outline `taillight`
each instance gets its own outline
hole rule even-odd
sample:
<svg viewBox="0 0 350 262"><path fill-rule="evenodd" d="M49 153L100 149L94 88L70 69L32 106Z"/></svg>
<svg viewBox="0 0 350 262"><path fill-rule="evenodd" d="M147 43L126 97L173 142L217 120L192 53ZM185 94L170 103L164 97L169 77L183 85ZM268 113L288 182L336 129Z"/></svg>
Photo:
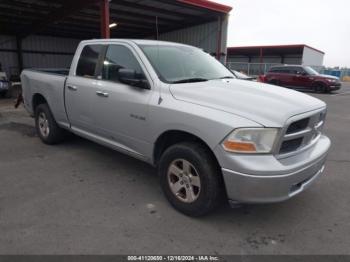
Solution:
<svg viewBox="0 0 350 262"><path fill-rule="evenodd" d="M259 75L257 79L258 82L263 82L264 83L266 79L265 76L266 75Z"/></svg>

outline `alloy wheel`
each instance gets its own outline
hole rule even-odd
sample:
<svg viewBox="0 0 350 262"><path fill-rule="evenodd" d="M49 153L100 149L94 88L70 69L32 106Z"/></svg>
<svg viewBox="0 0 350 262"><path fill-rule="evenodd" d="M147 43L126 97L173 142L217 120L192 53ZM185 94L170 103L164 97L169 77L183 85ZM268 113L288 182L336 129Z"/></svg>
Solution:
<svg viewBox="0 0 350 262"><path fill-rule="evenodd" d="M201 189L201 183L199 175L197 171L193 165L188 161L184 159L176 159L169 166L167 174L169 186L173 194L180 200L186 203L191 203L197 200L199 196Z"/></svg>

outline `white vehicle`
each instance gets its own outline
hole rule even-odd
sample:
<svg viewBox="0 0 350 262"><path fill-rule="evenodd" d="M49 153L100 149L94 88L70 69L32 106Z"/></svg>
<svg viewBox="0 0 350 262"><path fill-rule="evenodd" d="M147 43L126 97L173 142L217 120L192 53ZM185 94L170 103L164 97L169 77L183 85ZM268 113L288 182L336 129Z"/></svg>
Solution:
<svg viewBox="0 0 350 262"><path fill-rule="evenodd" d="M25 107L34 116L38 133L44 143L54 144L63 140L65 131L69 131L157 166L162 187L167 198L175 208L188 215L199 216L213 210L225 197L232 203L263 203L283 201L292 197L304 190L322 173L331 141L321 132L326 113L326 104L315 98L298 92L260 83L236 79L228 69L208 54L195 47L175 43L145 40L127 40L109 39L84 41L80 43L68 74L65 70L47 71L24 70L21 76Z"/></svg>

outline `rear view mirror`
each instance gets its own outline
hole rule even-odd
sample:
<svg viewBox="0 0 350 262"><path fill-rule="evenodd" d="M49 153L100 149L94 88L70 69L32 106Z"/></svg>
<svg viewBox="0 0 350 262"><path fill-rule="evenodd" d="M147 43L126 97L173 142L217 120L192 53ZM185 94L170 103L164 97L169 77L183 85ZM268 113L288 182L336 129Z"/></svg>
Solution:
<svg viewBox="0 0 350 262"><path fill-rule="evenodd" d="M126 84L146 89L150 89L148 82L144 76L143 74L138 73L134 70L132 69L120 68L118 72L119 81Z"/></svg>

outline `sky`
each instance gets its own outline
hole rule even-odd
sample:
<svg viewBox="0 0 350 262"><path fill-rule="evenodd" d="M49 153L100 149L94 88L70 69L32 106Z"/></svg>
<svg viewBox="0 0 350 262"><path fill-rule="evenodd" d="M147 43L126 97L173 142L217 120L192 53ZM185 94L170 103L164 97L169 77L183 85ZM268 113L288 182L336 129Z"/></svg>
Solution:
<svg viewBox="0 0 350 262"><path fill-rule="evenodd" d="M324 63L325 66L333 66L350 67L350 0L213 0L216 2L228 5L234 7L230 14L228 34L228 46L270 45L293 44L305 44L321 50L325 52Z"/></svg>

